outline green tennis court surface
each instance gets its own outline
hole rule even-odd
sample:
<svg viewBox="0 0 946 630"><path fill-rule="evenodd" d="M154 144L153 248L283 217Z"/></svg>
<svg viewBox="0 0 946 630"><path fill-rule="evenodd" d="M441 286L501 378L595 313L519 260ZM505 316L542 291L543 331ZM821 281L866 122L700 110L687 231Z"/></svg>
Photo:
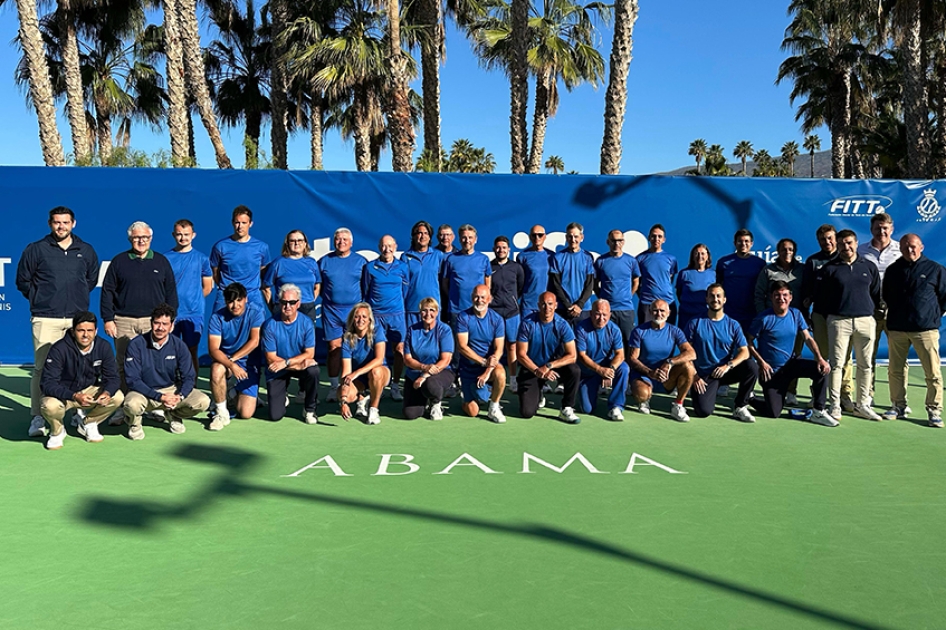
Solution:
<svg viewBox="0 0 946 630"><path fill-rule="evenodd" d="M515 402L507 396L505 426L449 414L443 422L384 419L377 427L343 421L323 404L321 427L289 419L236 421L217 434L190 420L183 436L146 423L146 440L133 443L108 426L101 445L70 437L59 452L45 452L40 438L28 438L28 371L0 369L0 483L2 502L0 569L0 628L434 628L942 628L946 623L946 550L943 543L946 431L926 428L920 369L911 370L910 398L918 420L876 423L847 417L836 430L785 419L743 425L723 416L677 424L666 418L669 401L660 400L649 418L629 411L623 424L586 416L578 427L547 418L515 419ZM408 472L403 455L412 455L416 473L376 476L384 454L392 455L389 472ZM578 452L601 474L592 473L578 459L560 473L535 460L561 467ZM631 474L624 473L635 453L684 474L675 474L638 457ZM878 401L887 401L884 371L878 378ZM395 405L387 400L381 412L394 415ZM289 414L302 415L296 402Z"/></svg>

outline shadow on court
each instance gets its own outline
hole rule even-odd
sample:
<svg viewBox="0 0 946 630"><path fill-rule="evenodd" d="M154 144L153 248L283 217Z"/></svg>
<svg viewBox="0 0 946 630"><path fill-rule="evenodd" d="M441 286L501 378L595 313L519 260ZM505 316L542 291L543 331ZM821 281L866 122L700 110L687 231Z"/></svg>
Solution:
<svg viewBox="0 0 946 630"><path fill-rule="evenodd" d="M28 401L30 394L30 370L24 369L15 371L14 375L0 374L0 439L11 441L33 441L37 439L28 437L31 415ZM26 404L17 400L8 394L12 392L19 395L26 399Z"/></svg>
<svg viewBox="0 0 946 630"><path fill-rule="evenodd" d="M175 457L194 462L215 465L223 469L216 479L187 499L176 505L141 501L121 501L105 498L89 498L80 509L79 516L90 523L107 526L148 530L158 527L162 521L190 518L211 507L222 498L262 494L306 502L424 520L442 524L469 527L493 532L523 536L534 540L554 542L619 560L677 578L685 579L722 592L777 607L789 612L804 614L813 619L832 623L842 627L864 630L885 630L885 627L747 586L572 532L539 524L510 524L378 502L352 499L323 493L275 488L242 481L240 476L249 472L260 460L259 455L238 449L212 446L184 445L174 453Z"/></svg>

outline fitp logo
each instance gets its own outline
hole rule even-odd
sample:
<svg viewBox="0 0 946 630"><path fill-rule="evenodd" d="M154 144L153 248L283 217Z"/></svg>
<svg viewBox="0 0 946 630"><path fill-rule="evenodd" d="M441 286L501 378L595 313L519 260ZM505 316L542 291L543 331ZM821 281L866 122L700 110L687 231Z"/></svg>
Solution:
<svg viewBox="0 0 946 630"><path fill-rule="evenodd" d="M928 189L923 191L924 197L917 206L917 211L920 216L919 222L937 222L941 220L940 214L942 209L936 198L936 190Z"/></svg>

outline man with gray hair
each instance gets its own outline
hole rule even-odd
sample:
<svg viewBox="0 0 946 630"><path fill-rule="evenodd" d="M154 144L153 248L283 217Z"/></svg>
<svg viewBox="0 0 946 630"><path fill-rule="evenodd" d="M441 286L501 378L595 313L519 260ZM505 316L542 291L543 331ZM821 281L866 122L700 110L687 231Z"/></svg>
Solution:
<svg viewBox="0 0 946 630"><path fill-rule="evenodd" d="M151 330L151 314L158 305L166 304L176 310L178 306L178 297L175 278L171 265L165 256L151 249L153 231L147 223L136 221L126 230L131 248L114 256L110 263L103 282L100 299L100 311L105 331L115 342L117 363L123 392L128 392L124 371L124 366L127 347L132 339ZM113 422L122 420L113 416Z"/></svg>

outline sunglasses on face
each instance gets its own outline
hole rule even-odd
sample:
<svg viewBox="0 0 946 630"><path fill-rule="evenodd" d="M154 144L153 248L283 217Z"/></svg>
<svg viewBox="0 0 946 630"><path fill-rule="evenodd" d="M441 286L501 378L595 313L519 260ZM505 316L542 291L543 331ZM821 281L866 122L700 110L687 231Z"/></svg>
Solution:
<svg viewBox="0 0 946 630"><path fill-rule="evenodd" d="M294 300L280 300L280 305L285 306L292 306L296 305L301 301L298 299Z"/></svg>

